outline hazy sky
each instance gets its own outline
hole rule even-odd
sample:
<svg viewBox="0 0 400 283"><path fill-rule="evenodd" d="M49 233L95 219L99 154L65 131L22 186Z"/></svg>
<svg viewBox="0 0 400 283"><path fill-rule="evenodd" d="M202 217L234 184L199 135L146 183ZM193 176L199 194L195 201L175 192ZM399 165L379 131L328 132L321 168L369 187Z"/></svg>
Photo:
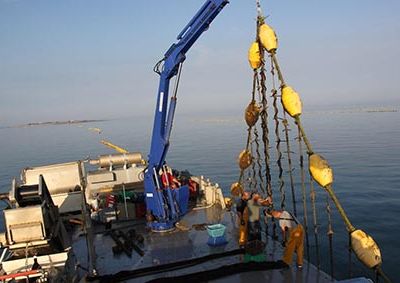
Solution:
<svg viewBox="0 0 400 283"><path fill-rule="evenodd" d="M89 0L56 1L52 0L0 0L0 124L7 123L64 119L108 118L135 115L153 115L158 84L158 76L152 72L153 66L174 41L177 35L200 7L204 1L170 0L166 1L124 0L115 1ZM310 0L261 0L264 11L279 37L278 57L286 79L301 95L305 105L357 105L362 104L399 105L400 27L400 0L338 0L334 1ZM255 0L232 0L214 21L209 30L203 34L188 53L183 69L179 95L178 113L204 112L240 114L249 99L252 75L247 62L247 50L255 35Z"/></svg>

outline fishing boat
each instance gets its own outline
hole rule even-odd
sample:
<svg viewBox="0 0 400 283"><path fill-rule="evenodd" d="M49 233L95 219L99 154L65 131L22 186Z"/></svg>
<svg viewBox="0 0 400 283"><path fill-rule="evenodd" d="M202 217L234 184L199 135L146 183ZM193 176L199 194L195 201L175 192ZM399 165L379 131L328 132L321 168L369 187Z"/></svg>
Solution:
<svg viewBox="0 0 400 283"><path fill-rule="evenodd" d="M32 282L248 282L372 282L364 277L340 281L307 260L301 268L282 261L283 251L276 220L263 217L261 241L240 243L241 225L235 209L235 200L250 189L273 199L274 207L284 208L282 152L286 152L292 192L293 209L306 229L311 225L307 221L305 193L305 169L307 165L312 178L311 189L318 185L326 191L342 217L350 236L351 247L357 258L388 282L390 281L383 272L379 248L369 235L353 226L333 191L333 172L327 161L313 150L301 121L301 100L296 91L285 82L277 57L277 42L275 32L265 21L260 5L257 0L257 14L256 37L249 50L249 62L254 74L251 100L245 111L245 120L248 127L247 143L238 158L238 180L232 184L230 196L214 181L202 175L193 175L189 172L172 169L166 161L175 112L178 85L185 54L227 4L228 0L207 0L156 65L155 70L160 76L150 153L147 160L138 152L131 152L107 141L101 141L119 153L102 155L97 158L24 168L20 178L12 181L11 190L0 197L10 204L4 211L4 233L0 234L2 274L0 280L7 282L18 280ZM289 129L290 125L298 130L299 154L301 162L299 174L304 206L303 212L296 211L296 206ZM267 94L266 70L267 58L271 60L272 103ZM278 186L273 186L272 156L277 158ZM170 80L175 77L176 82L169 102ZM276 127L270 131L268 120L272 117ZM274 142L276 153L269 151ZM280 137L282 128L286 137ZM91 129L100 134L98 127ZM277 114L284 116L280 122ZM285 140L285 149L281 144Z"/></svg>

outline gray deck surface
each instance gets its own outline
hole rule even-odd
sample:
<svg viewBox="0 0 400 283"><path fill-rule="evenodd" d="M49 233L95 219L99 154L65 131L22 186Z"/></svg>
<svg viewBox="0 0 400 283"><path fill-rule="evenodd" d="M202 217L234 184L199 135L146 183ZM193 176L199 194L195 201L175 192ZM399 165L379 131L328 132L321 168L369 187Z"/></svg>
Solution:
<svg viewBox="0 0 400 283"><path fill-rule="evenodd" d="M138 225L123 229L124 231L134 228L138 233L142 233L145 239L144 243L141 247L146 254L141 258L134 250L131 258L123 253L117 256L113 255L112 248L115 244L111 237L99 231L94 234L94 242L96 253L96 269L99 276L114 274L126 270L132 270L175 262L238 249L238 231L235 213L221 211L217 205L207 209L193 210L186 215L181 223L190 228L195 224L210 224L221 223L227 226L225 235L228 242L225 246L211 247L207 245L208 235L207 231L191 229L187 231L176 230L172 232L160 233L145 231L144 225ZM287 269L246 272L225 277L209 282L309 282L336 282L332 278L312 265L305 262L302 271L293 266ZM208 261L188 268L165 272L143 277L131 279L126 282L145 282L157 278L176 276L213 269L226 265L243 262L243 254ZM282 249L278 242L269 239L265 250L268 261L275 261L281 259ZM79 237L74 244L74 251L82 266L87 266L87 257L86 242L84 237ZM121 227L130 224L125 222Z"/></svg>

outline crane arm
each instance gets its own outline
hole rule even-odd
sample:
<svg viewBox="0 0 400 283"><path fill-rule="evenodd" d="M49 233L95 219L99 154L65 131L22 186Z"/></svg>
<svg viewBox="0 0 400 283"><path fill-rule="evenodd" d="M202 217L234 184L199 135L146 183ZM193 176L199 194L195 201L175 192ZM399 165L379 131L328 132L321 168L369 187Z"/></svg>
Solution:
<svg viewBox="0 0 400 283"><path fill-rule="evenodd" d="M207 30L210 24L229 1L227 0L207 0L204 4L177 37L177 42L172 44L164 55L163 59L156 64L155 70L160 76L157 100L149 158L148 167L145 173L145 188L147 209L151 211L159 223L169 223L172 218L176 218L171 200L165 201L165 197L161 191L158 173L161 168L162 169L169 146L169 138L171 133L176 104L176 96L177 84L168 108L168 102L170 82L171 79L178 74L177 81L179 81L179 76L182 64L186 58L186 53L203 32Z"/></svg>
<svg viewBox="0 0 400 283"><path fill-rule="evenodd" d="M207 30L210 24L222 9L228 2L227 0L207 0L204 4L192 19L181 32L177 38L177 42L172 44L165 54L161 62L163 62L162 70L155 68L160 75L160 79L159 86L157 104L154 121L151 147L149 157L149 165L154 166L158 169L162 166L169 147L169 136L172 128L173 116L175 109L176 101L176 97L172 97L169 109L167 114L167 109L170 81L171 78L178 74L179 67L186 58L186 53L203 32Z"/></svg>

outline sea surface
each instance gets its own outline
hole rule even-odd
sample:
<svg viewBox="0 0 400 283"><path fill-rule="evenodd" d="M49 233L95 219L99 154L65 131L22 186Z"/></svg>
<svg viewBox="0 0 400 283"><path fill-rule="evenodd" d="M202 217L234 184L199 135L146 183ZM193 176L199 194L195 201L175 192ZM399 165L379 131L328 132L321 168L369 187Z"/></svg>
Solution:
<svg viewBox="0 0 400 283"><path fill-rule="evenodd" d="M400 253L400 172L400 112L370 112L356 109L352 110L310 111L303 114L302 121L315 152L322 154L334 169L335 180L333 187L353 225L369 233L380 246L383 260L383 269L395 282L399 280L398 261ZM87 159L114 152L100 143L100 139L105 139L131 151L140 151L146 157L149 149L152 125L152 117L133 117L123 119L81 124L36 126L12 128L0 128L0 191L5 192L9 190L13 176L19 178L20 172L25 167ZM181 115L177 112L167 160L170 165L181 170L188 169L192 174L202 175L219 184L228 195L231 183L237 180L239 172L236 161L238 153L245 147L247 131L241 115ZM309 249L310 260L315 264L319 263L324 272L331 273L330 257L327 238L327 193L316 185L316 229L314 229L310 194L309 177L306 169L306 189ZM353 253L349 266L348 237L344 225L333 203L329 202L332 211L333 239L334 277L341 279L350 275L375 277L357 262ZM297 129L290 123L291 132L290 143L292 153L293 173L296 178L294 185L297 211L300 220L304 220L301 183L297 178L300 172L296 137ZM282 191L278 189L279 184L275 150L276 143L273 137L270 142L272 183L274 194L274 205L279 208L282 204ZM293 210L292 199L286 153L286 143L281 143L281 151L285 157L282 161L286 210ZM318 250L313 230L318 230ZM101 129L101 133L88 129L95 127ZM271 122L270 129L272 135L275 126ZM279 130L282 139L284 138L282 129Z"/></svg>

